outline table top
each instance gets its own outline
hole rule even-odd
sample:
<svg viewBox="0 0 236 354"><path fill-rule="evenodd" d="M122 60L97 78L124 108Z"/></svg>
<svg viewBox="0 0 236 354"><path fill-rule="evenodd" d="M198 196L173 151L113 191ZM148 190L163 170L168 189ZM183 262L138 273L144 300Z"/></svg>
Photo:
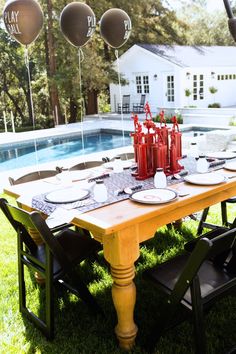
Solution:
<svg viewBox="0 0 236 354"><path fill-rule="evenodd" d="M167 223L188 215L193 212L201 210L207 206L215 204L221 201L236 195L236 178L232 178L223 183L207 186L195 185L185 182L174 184L170 188L178 192L180 196L175 200L166 204L150 205L137 203L130 200L124 200L84 213L75 213L72 222L79 226L84 227L102 236L116 232L135 225L141 224L154 219L157 227L165 225ZM20 198L20 202L24 205L30 207L32 198L36 194L51 191L53 187L58 188L51 183L51 178L44 180L39 180L13 186L9 186L4 188L5 193L16 198ZM236 172L222 169L214 173L222 173L226 176L235 176ZM74 184L78 184L81 182L76 182Z"/></svg>

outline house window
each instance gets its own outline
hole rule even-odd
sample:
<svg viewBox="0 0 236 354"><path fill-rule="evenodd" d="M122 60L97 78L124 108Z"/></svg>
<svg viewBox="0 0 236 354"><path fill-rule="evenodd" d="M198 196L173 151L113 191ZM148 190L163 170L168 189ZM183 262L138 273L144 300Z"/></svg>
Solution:
<svg viewBox="0 0 236 354"><path fill-rule="evenodd" d="M226 74L224 75L218 75L217 79L220 80L235 80L236 78L236 74L228 74L228 75Z"/></svg>
<svg viewBox="0 0 236 354"><path fill-rule="evenodd" d="M193 75L193 100L197 100L198 99L197 90L197 75Z"/></svg>
<svg viewBox="0 0 236 354"><path fill-rule="evenodd" d="M149 77L147 76L143 76L143 85L144 93L149 93Z"/></svg>
<svg viewBox="0 0 236 354"><path fill-rule="evenodd" d="M201 73L201 75L193 75L193 100L203 100L204 98L204 77Z"/></svg>
<svg viewBox="0 0 236 354"><path fill-rule="evenodd" d="M136 85L137 93L142 93L141 77L142 76L136 76Z"/></svg>
<svg viewBox="0 0 236 354"><path fill-rule="evenodd" d="M167 101L170 102L174 102L174 93L175 95L174 88L174 76L172 75L168 76L167 77Z"/></svg>
<svg viewBox="0 0 236 354"><path fill-rule="evenodd" d="M147 75L137 75L136 78L136 92L139 93L149 93L149 76Z"/></svg>
<svg viewBox="0 0 236 354"><path fill-rule="evenodd" d="M203 100L204 98L204 86L203 75L200 75L199 88L199 94L200 100Z"/></svg>

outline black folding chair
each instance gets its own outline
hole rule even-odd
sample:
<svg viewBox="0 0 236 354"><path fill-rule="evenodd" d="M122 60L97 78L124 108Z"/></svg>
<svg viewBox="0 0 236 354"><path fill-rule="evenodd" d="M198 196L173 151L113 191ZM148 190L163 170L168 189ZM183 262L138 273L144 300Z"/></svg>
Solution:
<svg viewBox="0 0 236 354"><path fill-rule="evenodd" d="M123 95L122 101L123 102L118 104L118 111L119 115L121 113L130 113L130 95Z"/></svg>
<svg viewBox="0 0 236 354"><path fill-rule="evenodd" d="M142 94L140 99L140 103L134 103L133 106L133 112L136 113L142 113L144 112L144 108L146 95L144 94Z"/></svg>
<svg viewBox="0 0 236 354"><path fill-rule="evenodd" d="M12 178L14 177L9 177L9 182L11 185L15 185L32 181L47 178L52 177L58 174L60 172L56 170L41 170L39 171L34 171L26 174L16 179Z"/></svg>
<svg viewBox="0 0 236 354"><path fill-rule="evenodd" d="M54 336L54 312L53 289L53 284L56 283L63 286L82 299L94 313L103 313L101 309L83 281L79 273L75 268L85 259L97 253L100 248L100 244L96 241L87 235L83 234L82 229L79 233L69 229L63 230L54 236L43 219L39 212L35 212L29 213L15 206L10 205L5 199L0 198L0 208L16 231L17 235L19 293L19 306L20 312L27 315L32 322L51 340ZM31 311L27 306L26 299L27 292L25 286L24 265L32 269L45 279L45 303L45 319L42 319ZM30 236L32 233L39 235L43 242L38 246Z"/></svg>
<svg viewBox="0 0 236 354"><path fill-rule="evenodd" d="M114 161L116 158L117 157L119 156L122 161L127 160L133 159L134 157L134 153L132 152L126 152L128 153L123 153L119 154L116 156L110 159L112 160L109 161Z"/></svg>
<svg viewBox="0 0 236 354"><path fill-rule="evenodd" d="M102 158L103 162L116 161L114 160L118 157L121 157L119 158L123 161L133 159L135 155L134 154L133 152L125 152L127 153L122 153L115 156L111 158L107 157L104 157Z"/></svg>
<svg viewBox="0 0 236 354"><path fill-rule="evenodd" d="M161 310L159 325L152 331L147 343L148 350L151 351L154 347L155 343L165 331L170 328L176 318L176 309L179 304L183 305L186 309L191 311L194 323L196 348L196 353L201 354L206 353L206 346L205 333L203 321L203 310L209 306L218 298L223 295L236 286L236 265L235 244L236 228L229 230L216 230L212 231L208 238L204 237L200 238L190 247L191 251L175 257L164 263L146 271L144 275L155 284L160 291L166 293L166 304Z"/></svg>
<svg viewBox="0 0 236 354"><path fill-rule="evenodd" d="M203 211L198 225L197 234L200 235L202 234L203 228L214 229L215 229L222 226L228 226L232 227L232 225L233 223L228 220L227 209L227 205L228 203L232 204L236 203L236 196L234 197L233 197L221 202L221 213L222 225L218 225L207 222L207 215L208 217L210 207L205 208Z"/></svg>
<svg viewBox="0 0 236 354"><path fill-rule="evenodd" d="M91 161L81 162L69 168L69 171L78 170L82 170L95 167L101 166L104 162L101 160L94 160L96 161Z"/></svg>

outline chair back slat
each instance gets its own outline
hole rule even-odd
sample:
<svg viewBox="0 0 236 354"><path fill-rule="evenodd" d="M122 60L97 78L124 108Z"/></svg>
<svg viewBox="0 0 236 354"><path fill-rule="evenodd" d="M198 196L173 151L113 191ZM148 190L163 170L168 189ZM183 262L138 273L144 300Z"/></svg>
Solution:
<svg viewBox="0 0 236 354"><path fill-rule="evenodd" d="M44 170L40 171L35 171L27 174L16 179L12 178L14 177L9 177L9 181L11 185L15 185L32 181L47 178L52 177L58 174L58 171L54 170Z"/></svg>
<svg viewBox="0 0 236 354"><path fill-rule="evenodd" d="M0 198L0 208L8 220L15 230L17 232L21 232L22 241L23 241L31 253L32 252L35 250L36 250L37 246L27 231L22 225L21 223L17 221L11 213L9 209L9 205L6 199L2 198Z"/></svg>
<svg viewBox="0 0 236 354"><path fill-rule="evenodd" d="M225 232L224 234L217 236L213 239L214 241L214 247L212 247L211 251L210 249L209 258L213 259L213 263L218 266L221 267L223 266L231 250L231 249L235 247L235 245L234 241L236 233L236 229L232 229L230 230ZM221 236L223 235L224 237Z"/></svg>
<svg viewBox="0 0 236 354"><path fill-rule="evenodd" d="M18 223L18 225L21 224L27 229L33 229L35 228L30 217L30 214L25 212L18 208L12 205L8 204L7 203L7 208L11 216L14 220L14 221Z"/></svg>
<svg viewBox="0 0 236 354"><path fill-rule="evenodd" d="M119 156L122 161L127 160L133 159L134 157L134 153L132 152L126 152L128 153L123 153L119 154L112 158L111 159L110 161L114 161L116 158L117 157Z"/></svg>
<svg viewBox="0 0 236 354"><path fill-rule="evenodd" d="M68 272L71 268L70 262L67 257L67 256L62 247L60 243L58 242L57 237L54 236L45 221L40 214L40 213L36 212L32 212L31 214L30 212L31 222L32 220L34 226L39 233L42 238L49 248L51 252L55 257L61 266Z"/></svg>
<svg viewBox="0 0 236 354"><path fill-rule="evenodd" d="M145 102L146 95L144 94L142 94L141 97L140 102L140 106L144 106Z"/></svg>
<svg viewBox="0 0 236 354"><path fill-rule="evenodd" d="M69 171L78 170L82 170L95 167L101 166L104 162L101 160L93 160L95 161L90 161L82 162L73 166L69 168Z"/></svg>
<svg viewBox="0 0 236 354"><path fill-rule="evenodd" d="M232 229L210 240L206 238L200 238L195 247L190 255L186 264L180 276L175 285L170 297L170 301L173 303L177 303L181 300L188 289L193 280L197 275L200 268L204 261L213 257L214 259L223 253L228 254L233 247L235 242L236 229ZM216 264L223 267L223 262L220 264Z"/></svg>
<svg viewBox="0 0 236 354"><path fill-rule="evenodd" d="M6 204L8 211L11 216L18 224L18 232L20 229L21 233L28 233L28 237L30 237L28 230L30 230L30 232L34 232L34 229L37 232L44 242L49 248L51 252L55 257L62 267L66 270L70 269L70 263L65 252L64 251L61 245L58 241L56 237L55 238L47 225L45 221L42 217L39 212L32 212L30 213L15 206L9 205L11 204Z"/></svg>
<svg viewBox="0 0 236 354"><path fill-rule="evenodd" d="M197 243L184 268L179 278L176 283L172 292L170 296L170 302L174 304L180 302L184 295L188 289L192 281L197 275L199 269L206 258L212 245L211 241L207 239L201 238Z"/></svg>
<svg viewBox="0 0 236 354"><path fill-rule="evenodd" d="M123 105L127 105L130 104L130 95L123 95L122 101Z"/></svg>

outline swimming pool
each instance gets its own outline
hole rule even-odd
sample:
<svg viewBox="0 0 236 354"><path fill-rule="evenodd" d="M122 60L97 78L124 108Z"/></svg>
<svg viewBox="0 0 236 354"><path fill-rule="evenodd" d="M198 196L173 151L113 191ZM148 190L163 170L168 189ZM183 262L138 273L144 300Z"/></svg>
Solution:
<svg viewBox="0 0 236 354"><path fill-rule="evenodd" d="M211 132L215 130L219 130L219 128L207 127L199 127L191 126L193 127L189 127L181 129L182 134L185 136L194 137L201 136L208 132ZM224 131L225 130L229 130L226 128L221 128L220 130Z"/></svg>
<svg viewBox="0 0 236 354"><path fill-rule="evenodd" d="M131 144L131 137L127 134L125 134L123 143L123 137L120 132L114 133L98 132L89 134L84 134L84 145L85 149L83 152L81 135L77 134L72 136L48 137L44 139L36 139L37 155L38 164L42 163L51 162L59 160L83 155L111 149L129 145ZM0 146L0 171L4 171L35 165L36 163L36 157L34 141L19 142L12 144L5 144L4 146Z"/></svg>

